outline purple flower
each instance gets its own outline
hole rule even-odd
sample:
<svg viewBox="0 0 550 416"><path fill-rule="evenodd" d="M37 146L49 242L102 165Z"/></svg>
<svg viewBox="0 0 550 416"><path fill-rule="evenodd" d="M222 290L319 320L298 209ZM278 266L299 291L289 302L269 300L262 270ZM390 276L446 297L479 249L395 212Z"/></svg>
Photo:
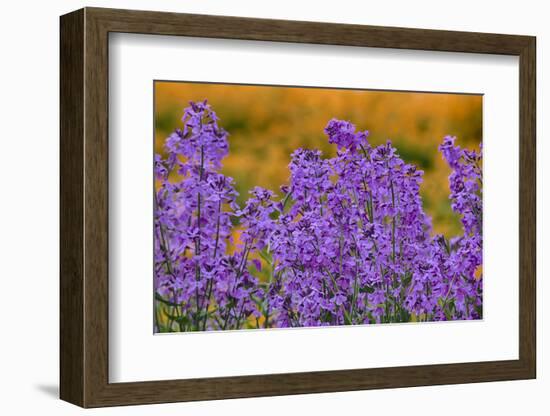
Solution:
<svg viewBox="0 0 550 416"><path fill-rule="evenodd" d="M347 121L332 119L325 128L325 132L329 138L329 143L333 143L337 145L339 150L342 148L346 148L354 151L358 145L365 143L369 133L368 131L355 133L355 125Z"/></svg>
<svg viewBox="0 0 550 416"><path fill-rule="evenodd" d="M155 196L155 287L158 295L171 305L178 319L172 318L163 330L185 330L226 329L243 324L256 308L251 296L263 297L259 292L257 279L247 272L249 252L238 252L231 256L226 252L233 230L232 218L236 218L238 208L233 179L220 173L221 161L228 151L227 133L217 125L218 118L206 101L192 104L185 110L183 118L184 128L171 134L165 144L166 158L155 155L155 175L161 182ZM168 182L168 176L176 167L181 177L176 183ZM212 315L211 308L217 308L218 317Z"/></svg>
<svg viewBox="0 0 550 416"><path fill-rule="evenodd" d="M157 329L163 331L220 330L256 327L295 327L482 318L482 154L455 146L455 137L446 136L439 149L452 170L449 180L451 206L462 218L463 234L452 238L432 234L431 220L424 211L420 191L423 172L403 161L390 141L373 148L368 142L368 132L357 132L351 122L332 119L325 129L329 142L337 145L337 156L327 159L316 149L297 149L291 155L289 183L281 186L281 198L265 188L255 187L243 207L238 206L233 180L220 172L222 159L228 154L227 133L218 126L218 117L205 101L193 103L183 112L183 129L173 132L165 142L166 157L156 155L154 162L155 176L159 182L155 197L155 291L166 319L157 321ZM240 244L230 253L229 246L236 227L240 228ZM180 177L175 181L167 179L173 171Z"/></svg>

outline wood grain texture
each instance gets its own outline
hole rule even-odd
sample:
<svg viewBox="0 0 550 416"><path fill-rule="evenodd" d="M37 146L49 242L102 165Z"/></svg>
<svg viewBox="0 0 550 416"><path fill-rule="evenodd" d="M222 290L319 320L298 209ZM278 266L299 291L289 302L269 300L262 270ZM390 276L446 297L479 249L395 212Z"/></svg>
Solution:
<svg viewBox="0 0 550 416"><path fill-rule="evenodd" d="M519 251L519 275L520 279L519 302L520 318L519 316L520 359L528 369L532 378L536 378L536 215L536 39L532 37L530 42L523 48L520 54L520 95L519 112L520 116L519 147L520 170L519 193L519 234L520 238Z"/></svg>
<svg viewBox="0 0 550 416"><path fill-rule="evenodd" d="M84 240L83 217L83 198L84 194L83 179L84 160L83 155L84 121L84 80L83 76L84 62L84 12L80 10L61 19L60 26L60 155L60 398L82 406L84 404L83 379L86 370L83 362L84 338L84 322L83 307L84 303L83 270Z"/></svg>
<svg viewBox="0 0 550 416"><path fill-rule="evenodd" d="M287 21L108 9L86 8L61 17L61 376L61 398L84 407L91 407L342 391L535 378L536 372L535 295L535 104L535 38L523 36ZM352 370L128 383L109 383L108 376L108 106L108 32L118 32L283 42L514 55L520 57L520 190L520 300L520 339L518 360Z"/></svg>

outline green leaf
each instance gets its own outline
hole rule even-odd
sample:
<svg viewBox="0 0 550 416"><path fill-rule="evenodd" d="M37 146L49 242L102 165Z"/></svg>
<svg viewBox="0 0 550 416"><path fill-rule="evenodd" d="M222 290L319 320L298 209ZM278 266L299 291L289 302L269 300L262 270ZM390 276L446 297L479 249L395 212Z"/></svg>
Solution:
<svg viewBox="0 0 550 416"><path fill-rule="evenodd" d="M268 253L266 249L264 249L259 252L260 257L266 261L267 263L271 265L273 260L272 261L272 257L270 253Z"/></svg>

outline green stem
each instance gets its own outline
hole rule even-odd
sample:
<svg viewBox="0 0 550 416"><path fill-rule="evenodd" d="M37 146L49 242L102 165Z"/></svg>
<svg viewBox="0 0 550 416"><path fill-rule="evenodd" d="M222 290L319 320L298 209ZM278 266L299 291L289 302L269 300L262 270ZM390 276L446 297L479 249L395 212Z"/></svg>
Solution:
<svg viewBox="0 0 550 416"><path fill-rule="evenodd" d="M198 330L199 328L199 323L200 315L202 308L200 307L199 296L198 283L201 279L201 270L199 264L196 264L195 269L195 275L197 286L195 290L196 306L195 325L195 329ZM197 219L198 237L195 243L195 254L200 256L201 250L201 193L199 192L197 196ZM200 161L199 182L202 182L203 177L204 163L204 146L201 146Z"/></svg>
<svg viewBox="0 0 550 416"><path fill-rule="evenodd" d="M228 322L229 317L233 308L233 306L230 306L227 311L226 315L222 329L222 330L226 330L226 329Z"/></svg>
<svg viewBox="0 0 550 416"><path fill-rule="evenodd" d="M449 287L446 295L441 307L444 312L447 305L448 298L450 294L452 287L456 277L456 274L454 274L452 279L449 285Z"/></svg>
<svg viewBox="0 0 550 416"><path fill-rule="evenodd" d="M210 299L213 285L212 279L208 281L206 291L205 305L203 305L205 312L202 328L203 332L206 328L208 316L208 310L210 306ZM218 205L218 213L217 220L216 233L215 246L213 256L214 260L216 259L219 241L220 231L220 223L222 200L221 202L221 198Z"/></svg>
<svg viewBox="0 0 550 416"><path fill-rule="evenodd" d="M162 332L161 329L161 328L158 315L158 310L159 306L157 302L155 302L154 305L154 311L155 325L158 332Z"/></svg>

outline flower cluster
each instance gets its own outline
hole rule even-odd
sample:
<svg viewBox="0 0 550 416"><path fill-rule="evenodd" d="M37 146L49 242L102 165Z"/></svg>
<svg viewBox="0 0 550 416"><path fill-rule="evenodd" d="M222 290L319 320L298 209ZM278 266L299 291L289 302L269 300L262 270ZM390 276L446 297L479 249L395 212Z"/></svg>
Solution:
<svg viewBox="0 0 550 416"><path fill-rule="evenodd" d="M237 195L232 178L220 174L221 161L228 152L227 133L217 125L217 115L206 102L192 104L185 110L183 118L184 129L175 131L168 139L165 146L167 157L163 160L158 154L155 158L155 174L158 185L155 195L155 282L156 298L162 305L163 316L156 315L157 330L178 330L182 331L235 328L240 326L250 314L258 312L253 296L262 297L257 280L248 270L248 257L251 246L229 255L228 248L232 233L231 217L236 215L239 208L235 201Z"/></svg>
<svg viewBox="0 0 550 416"><path fill-rule="evenodd" d="M227 133L219 127L216 115L206 102L192 104L183 114L184 130L176 130L165 142L166 157L155 156L155 170L157 181L155 219L155 286L157 303L156 330L167 331L318 326L465 319L476 319L482 317L482 208L482 154L454 146L454 138L447 136L439 148L452 170L450 182L452 208L462 217L463 234L449 240L441 235L432 236L430 219L424 211L419 191L423 172L402 160L390 142L373 148L369 143L367 130L359 133L351 122L332 119L324 131L338 150L335 158L324 158L319 150L298 149L291 155L289 184L281 186L281 197L257 186L242 209L237 205L233 179L220 174L221 161L228 152ZM235 226L240 230L239 243L231 240Z"/></svg>

